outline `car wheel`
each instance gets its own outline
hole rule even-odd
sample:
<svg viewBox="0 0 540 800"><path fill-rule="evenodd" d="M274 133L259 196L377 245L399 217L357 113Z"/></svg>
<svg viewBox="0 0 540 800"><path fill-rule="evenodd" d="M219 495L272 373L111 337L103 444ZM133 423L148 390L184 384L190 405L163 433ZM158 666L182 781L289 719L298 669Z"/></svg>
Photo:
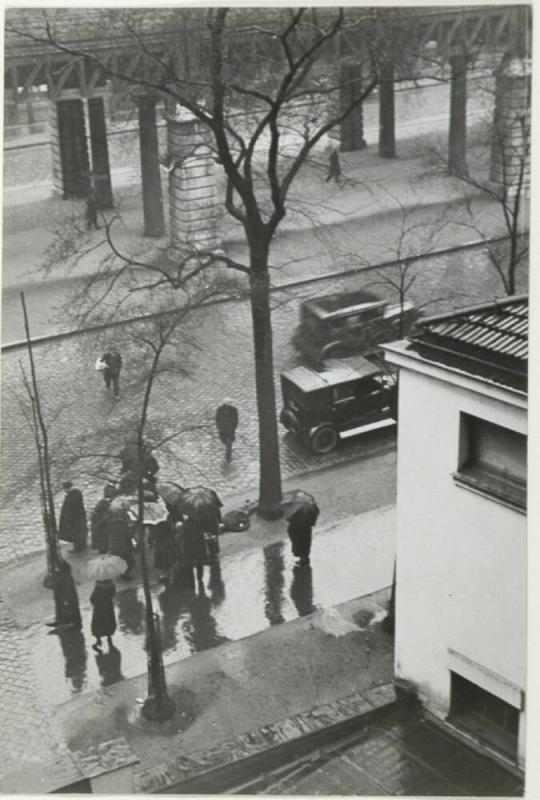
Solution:
<svg viewBox="0 0 540 800"><path fill-rule="evenodd" d="M333 451L338 444L339 438L338 430L328 425L317 429L310 437L310 445L313 452L317 454L324 454Z"/></svg>

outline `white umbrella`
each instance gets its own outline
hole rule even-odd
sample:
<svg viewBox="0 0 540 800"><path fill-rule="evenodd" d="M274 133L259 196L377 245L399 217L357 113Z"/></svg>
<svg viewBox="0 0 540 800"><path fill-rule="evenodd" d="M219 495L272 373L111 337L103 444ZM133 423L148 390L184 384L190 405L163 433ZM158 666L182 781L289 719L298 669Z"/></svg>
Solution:
<svg viewBox="0 0 540 800"><path fill-rule="evenodd" d="M86 567L86 573L89 578L99 581L113 579L125 573L128 568L127 564L121 557L114 555L101 555L89 561Z"/></svg>

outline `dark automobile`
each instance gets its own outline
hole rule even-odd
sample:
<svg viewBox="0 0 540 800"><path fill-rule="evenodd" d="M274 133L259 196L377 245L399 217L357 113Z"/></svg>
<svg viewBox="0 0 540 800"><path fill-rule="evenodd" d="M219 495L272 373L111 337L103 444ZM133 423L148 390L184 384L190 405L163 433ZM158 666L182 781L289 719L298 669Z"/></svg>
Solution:
<svg viewBox="0 0 540 800"><path fill-rule="evenodd" d="M305 366L296 367L281 374L283 405L279 420L288 431L300 436L305 444L318 454L328 453L336 447L341 438L358 433L393 424L397 416L397 384L395 379L386 369L361 356L346 359L329 359L320 372Z"/></svg>
<svg viewBox="0 0 540 800"><path fill-rule="evenodd" d="M300 322L293 336L293 344L298 354L310 363L318 365L329 357L346 357L356 354L366 355L377 351L381 343L409 335L418 316L417 310L412 303L405 301L401 303L391 303L364 289L349 292L322 296L303 302L300 309Z"/></svg>

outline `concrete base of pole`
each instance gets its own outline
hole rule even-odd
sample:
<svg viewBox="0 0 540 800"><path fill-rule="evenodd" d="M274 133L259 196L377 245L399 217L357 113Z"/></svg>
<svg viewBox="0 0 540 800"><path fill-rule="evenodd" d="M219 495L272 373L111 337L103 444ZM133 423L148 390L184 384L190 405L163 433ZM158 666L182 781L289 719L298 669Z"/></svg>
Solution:
<svg viewBox="0 0 540 800"><path fill-rule="evenodd" d="M175 712L175 706L172 700L167 696L163 698L148 697L142 706L141 710L143 715L147 720L154 721L163 721L172 717Z"/></svg>
<svg viewBox="0 0 540 800"><path fill-rule="evenodd" d="M257 515L264 519L269 521L278 519L283 516L283 511L280 505L274 506L264 506L258 505L256 511Z"/></svg>

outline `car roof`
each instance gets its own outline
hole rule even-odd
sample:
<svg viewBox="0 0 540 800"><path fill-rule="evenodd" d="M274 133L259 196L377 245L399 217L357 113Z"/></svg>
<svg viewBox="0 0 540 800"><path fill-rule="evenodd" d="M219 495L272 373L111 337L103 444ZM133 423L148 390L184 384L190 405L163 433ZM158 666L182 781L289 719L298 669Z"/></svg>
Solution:
<svg viewBox="0 0 540 800"><path fill-rule="evenodd" d="M388 302L371 292L364 290L355 290L350 292L338 293L317 297L306 301L304 305L308 309L313 313L322 318L345 315L357 311L366 310L379 306L383 306Z"/></svg>
<svg viewBox="0 0 540 800"><path fill-rule="evenodd" d="M302 366L294 368L282 374L284 378L288 379L304 392L310 392L334 386L348 381L361 379L381 372L380 368L362 356L356 356L351 358L341 359L328 359L325 363L324 368L319 372L307 367Z"/></svg>

